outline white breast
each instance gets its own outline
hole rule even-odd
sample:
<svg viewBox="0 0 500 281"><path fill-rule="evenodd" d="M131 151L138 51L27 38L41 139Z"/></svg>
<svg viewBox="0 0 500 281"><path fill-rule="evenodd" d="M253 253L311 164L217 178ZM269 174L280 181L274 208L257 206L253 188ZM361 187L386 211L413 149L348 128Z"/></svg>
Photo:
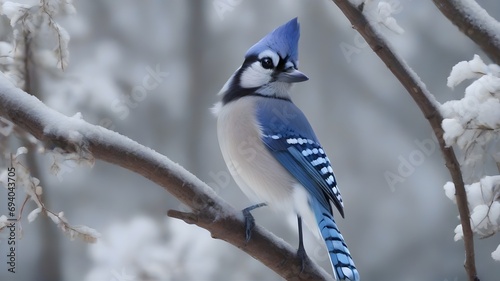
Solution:
<svg viewBox="0 0 500 281"><path fill-rule="evenodd" d="M231 174L240 188L253 203L267 203L269 207L284 211L297 213L302 217L312 233L319 237L315 218L309 206L309 194L303 186L273 157L262 142L260 129L255 118L255 99L260 98L248 96L239 99L223 106L219 106L217 111L218 119L217 125L219 142L224 159Z"/></svg>
<svg viewBox="0 0 500 281"><path fill-rule="evenodd" d="M222 107L218 113L218 138L222 153L229 170L236 182L247 196L255 203L260 203L264 202L281 209L293 209L293 189L297 182L273 156L269 152L260 139L260 130L254 116L254 106L256 97L244 97L230 103Z"/></svg>

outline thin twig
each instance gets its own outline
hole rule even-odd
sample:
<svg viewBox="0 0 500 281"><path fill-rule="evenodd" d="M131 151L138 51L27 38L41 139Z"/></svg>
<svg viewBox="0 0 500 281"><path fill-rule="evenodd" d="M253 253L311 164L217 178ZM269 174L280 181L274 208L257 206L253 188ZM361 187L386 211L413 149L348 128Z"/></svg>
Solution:
<svg viewBox="0 0 500 281"><path fill-rule="evenodd" d="M353 26L362 36L373 50L386 65L393 74L407 90L429 122L438 140L445 162L455 186L457 206L459 211L461 224L463 229L463 237L466 255L465 268L470 281L478 281L475 264L473 235L470 222L470 215L466 193L459 163L452 147L447 147L443 137L443 130L441 126L443 118L439 110L439 104L435 101L434 97L427 89L415 72L413 72L402 58L398 57L382 36L377 31L364 15L361 9L356 7L349 0L331 0L336 4L349 20Z"/></svg>

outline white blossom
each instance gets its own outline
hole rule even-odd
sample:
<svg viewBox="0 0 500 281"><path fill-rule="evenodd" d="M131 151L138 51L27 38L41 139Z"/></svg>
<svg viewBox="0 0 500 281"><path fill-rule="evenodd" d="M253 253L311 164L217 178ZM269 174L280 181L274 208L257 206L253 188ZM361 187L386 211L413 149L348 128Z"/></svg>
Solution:
<svg viewBox="0 0 500 281"><path fill-rule="evenodd" d="M495 251L491 254L493 259L497 261L500 261L500 244Z"/></svg>
<svg viewBox="0 0 500 281"><path fill-rule="evenodd" d="M378 19L381 24L390 30L398 34L402 34L404 33L404 29L398 24L396 20L392 15L396 12L393 6L389 3L384 1L380 1L378 4Z"/></svg>
<svg viewBox="0 0 500 281"><path fill-rule="evenodd" d="M485 153L485 151L492 147L498 141L500 130L500 73L498 65L486 65L477 54L471 61L463 61L454 66L449 76L447 85L451 88L468 79L475 79L466 89L463 98L456 100L452 100L442 104L440 110L444 118L442 125L444 132L444 139L448 146L457 145L460 149L464 151L464 165L473 167L478 163L485 162L491 153Z"/></svg>
<svg viewBox="0 0 500 281"><path fill-rule="evenodd" d="M9 223L8 219L5 215L1 215L3 216L0 216L0 230L6 226L10 224Z"/></svg>
<svg viewBox="0 0 500 281"><path fill-rule="evenodd" d="M500 175L495 176L485 176L479 181L465 186L470 212L471 225L473 232L482 237L488 237L500 231ZM451 183L446 183L444 187L447 196L455 202L451 196L454 191L454 185ZM455 241L463 238L462 226L458 225L455 230Z"/></svg>
<svg viewBox="0 0 500 281"><path fill-rule="evenodd" d="M37 208L30 212L30 213L27 217L27 218L29 222L33 222L38 216L38 215L42 210L42 208L38 207L40 208Z"/></svg>

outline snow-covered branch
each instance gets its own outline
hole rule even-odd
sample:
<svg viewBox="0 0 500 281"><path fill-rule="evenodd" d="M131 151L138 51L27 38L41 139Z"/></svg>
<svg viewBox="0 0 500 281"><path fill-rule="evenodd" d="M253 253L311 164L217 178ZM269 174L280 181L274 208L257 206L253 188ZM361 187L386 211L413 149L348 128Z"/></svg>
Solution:
<svg viewBox="0 0 500 281"><path fill-rule="evenodd" d="M473 0L433 0L434 3L438 8L452 23L458 27L460 31L466 35L476 43L488 56L491 60L500 65L500 23L488 14L486 10Z"/></svg>
<svg viewBox="0 0 500 281"><path fill-rule="evenodd" d="M287 280L327 280L331 279L325 271L309 260L301 273L301 261L297 256L294 248L263 228L256 226L250 242L246 245L243 215L219 197L215 193L209 186L181 167L164 156L126 137L102 127L93 125L86 122L78 116L68 117L50 109L34 96L28 94L17 88L8 80L4 74L0 73L0 116L4 117L42 141L47 148L59 148L68 153L76 153L84 159L95 158L117 165L144 176L159 185L193 210L189 213L174 211L169 212L173 217L180 218L189 223L194 224L208 230L214 238L221 239L230 243L257 259Z"/></svg>
<svg viewBox="0 0 500 281"><path fill-rule="evenodd" d="M377 29L372 25L363 12L364 2L360 5L355 5L353 1L345 0L331 0L336 4L349 20L353 26L362 36L373 50L386 65L393 74L407 90L429 122L438 140L441 151L455 187L455 194L461 222L466 256L465 267L470 281L478 281L475 264L473 234L470 221L470 215L465 187L459 163L452 147L448 147L443 137L444 132L441 126L443 119L439 109L440 105L435 99L433 95L427 90L425 85L414 71L410 69L406 62L395 53Z"/></svg>

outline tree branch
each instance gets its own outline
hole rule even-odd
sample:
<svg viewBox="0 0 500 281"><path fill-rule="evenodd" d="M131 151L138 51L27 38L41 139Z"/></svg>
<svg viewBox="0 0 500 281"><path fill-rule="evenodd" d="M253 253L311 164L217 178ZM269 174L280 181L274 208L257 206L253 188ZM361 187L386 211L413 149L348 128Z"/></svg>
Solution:
<svg viewBox="0 0 500 281"><path fill-rule="evenodd" d="M467 36L483 50L494 63L500 65L500 23L492 17L478 4L473 0L433 0L434 3L441 12L444 15Z"/></svg>
<svg viewBox="0 0 500 281"><path fill-rule="evenodd" d="M456 190L456 200L464 235L463 237L466 255L465 266L469 281L478 281L475 264L473 235L470 222L470 215L466 193L459 163L452 147L447 147L443 137L443 130L441 126L443 118L439 110L439 104L428 90L414 71L410 69L406 62L395 53L382 36L377 31L375 27L369 22L362 12L363 6L356 7L348 0L331 0L336 4L349 20L355 29L359 32L373 50L405 88L414 100L431 126L438 140L445 162L450 174Z"/></svg>
<svg viewBox="0 0 500 281"><path fill-rule="evenodd" d="M75 117L67 117L47 107L35 97L26 93L12 85L4 75L0 72L0 115L8 119L40 140L49 148L59 147L68 152L88 153L93 157L122 167L146 177L163 188L192 209L192 213L184 213L170 210L169 215L208 230L214 238L221 239L239 248L264 264L287 280L332 280L325 271L309 259L304 269L301 273L301 262L294 249L288 244L263 228L256 226L250 242L245 244L245 228L242 214L220 198L215 193L210 187L177 164L173 162L166 157L126 137L102 127L93 125Z"/></svg>

